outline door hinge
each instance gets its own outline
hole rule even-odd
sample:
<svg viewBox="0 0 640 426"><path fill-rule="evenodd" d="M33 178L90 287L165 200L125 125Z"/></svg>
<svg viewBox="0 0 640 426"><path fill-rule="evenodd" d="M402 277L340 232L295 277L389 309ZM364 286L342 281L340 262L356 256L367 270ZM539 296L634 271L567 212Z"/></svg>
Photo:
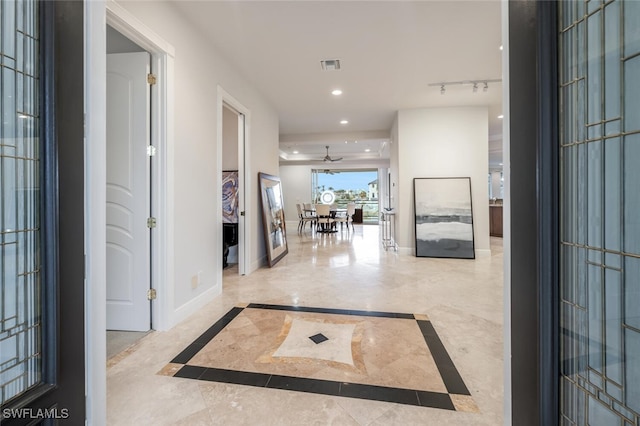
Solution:
<svg viewBox="0 0 640 426"><path fill-rule="evenodd" d="M154 74L150 73L147 76L147 81L149 85L155 85L157 82L157 78Z"/></svg>
<svg viewBox="0 0 640 426"><path fill-rule="evenodd" d="M240 214L240 216L245 216L245 211L241 211Z"/></svg>
<svg viewBox="0 0 640 426"><path fill-rule="evenodd" d="M147 227L151 229L151 228L155 228L157 224L156 218L154 217L149 217L147 220Z"/></svg>
<svg viewBox="0 0 640 426"><path fill-rule="evenodd" d="M147 146L147 155L150 157L152 157L156 155L156 147L152 145L148 145L150 146Z"/></svg>
<svg viewBox="0 0 640 426"><path fill-rule="evenodd" d="M156 299L157 295L156 289L152 289L154 288L147 290L147 299L151 301Z"/></svg>

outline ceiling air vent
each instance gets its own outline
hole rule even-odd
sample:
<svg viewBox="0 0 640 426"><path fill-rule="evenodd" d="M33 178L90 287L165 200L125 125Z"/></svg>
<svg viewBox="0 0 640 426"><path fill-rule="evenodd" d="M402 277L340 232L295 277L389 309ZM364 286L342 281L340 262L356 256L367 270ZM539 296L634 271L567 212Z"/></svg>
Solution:
<svg viewBox="0 0 640 426"><path fill-rule="evenodd" d="M321 63L321 68L326 71L329 71L340 70L340 60L336 59L331 59L329 60L322 60Z"/></svg>

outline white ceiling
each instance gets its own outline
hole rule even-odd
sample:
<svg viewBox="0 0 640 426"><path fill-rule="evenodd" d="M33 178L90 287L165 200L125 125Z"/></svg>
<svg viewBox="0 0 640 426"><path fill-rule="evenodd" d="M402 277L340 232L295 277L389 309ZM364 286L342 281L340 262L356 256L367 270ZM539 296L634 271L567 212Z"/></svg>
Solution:
<svg viewBox="0 0 640 426"><path fill-rule="evenodd" d="M326 145L330 146L331 155L351 161L388 158L388 137L395 113L406 108L484 105L489 107L490 165L501 161L501 121L496 117L501 113L502 83L489 83L489 91L473 93L471 85L448 86L444 95L434 83L460 81L501 79L501 7L499 1L271 1L201 1L175 0L176 9L200 29L225 58L269 100L279 114L281 162L301 161L324 158ZM323 71L319 62L324 59L340 59L340 71ZM330 93L336 87L344 91L338 98ZM342 119L348 119L350 124L340 125Z"/></svg>

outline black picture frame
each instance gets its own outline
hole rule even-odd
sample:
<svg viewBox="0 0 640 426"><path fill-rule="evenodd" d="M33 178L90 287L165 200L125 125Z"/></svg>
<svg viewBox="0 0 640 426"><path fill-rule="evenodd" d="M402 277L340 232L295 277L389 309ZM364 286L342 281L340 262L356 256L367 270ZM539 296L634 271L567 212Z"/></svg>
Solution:
<svg viewBox="0 0 640 426"><path fill-rule="evenodd" d="M470 177L452 177L438 178L414 178L415 245L415 252L417 257L460 258L465 259L475 259L471 181Z"/></svg>
<svg viewBox="0 0 640 426"><path fill-rule="evenodd" d="M265 243L269 267L273 267L279 261L288 253L288 243L287 243L283 196L280 178L276 176L260 172L258 177L261 196L262 213Z"/></svg>

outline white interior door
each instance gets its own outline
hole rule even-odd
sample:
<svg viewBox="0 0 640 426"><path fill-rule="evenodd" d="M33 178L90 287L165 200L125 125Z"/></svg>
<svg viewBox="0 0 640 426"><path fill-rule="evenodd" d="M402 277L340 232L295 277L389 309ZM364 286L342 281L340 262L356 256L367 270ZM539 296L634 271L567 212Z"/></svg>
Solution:
<svg viewBox="0 0 640 426"><path fill-rule="evenodd" d="M150 89L147 78L150 68L150 56L145 52L107 55L107 202L106 208L107 236L107 329L114 330L145 331L150 330L151 306L146 294L150 288L150 230L147 226L150 208L150 166L146 148L150 143Z"/></svg>

